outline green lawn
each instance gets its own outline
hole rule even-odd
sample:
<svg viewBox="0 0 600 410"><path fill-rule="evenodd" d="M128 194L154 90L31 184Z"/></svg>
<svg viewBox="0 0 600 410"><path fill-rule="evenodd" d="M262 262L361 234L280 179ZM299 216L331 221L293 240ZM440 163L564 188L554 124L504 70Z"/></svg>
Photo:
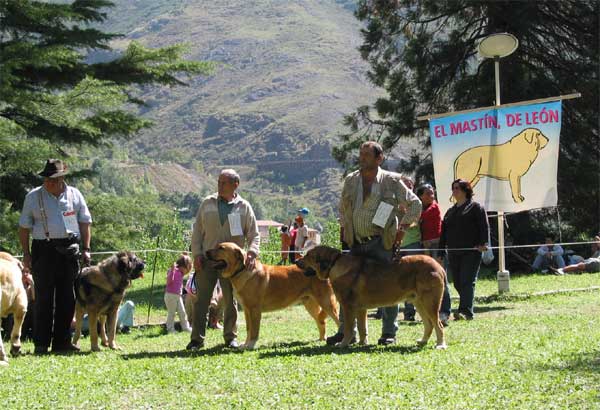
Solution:
<svg viewBox="0 0 600 410"><path fill-rule="evenodd" d="M82 340L83 353L69 356L25 356L11 360L8 368L0 369L4 380L0 395L1 409L70 408L92 409L277 408L353 408L368 409L391 408L423 409L600 409L600 291L592 291L532 297L483 298L477 303L476 318L473 322L452 322L446 332L449 348L445 351L434 350L432 341L425 349L417 349L414 342L422 332L422 324L400 323L397 344L389 347L367 346L340 350L316 341L317 328L301 306L265 315L258 349L249 353L223 350L220 332L208 329L207 349L195 354L183 350L189 338L187 334L166 335L158 325L136 330L129 335L117 335L123 350L89 354L89 337ZM511 282L511 291L523 295L546 290L580 288L600 285L600 276L588 274L561 277L536 275L515 277ZM497 291L495 280L483 279L478 282L477 295L488 296ZM372 344L378 338L380 322L372 319L369 323ZM145 289L141 282L129 296L141 296ZM153 320L163 318L165 312L153 307ZM145 322L147 311L137 308L137 319ZM246 335L241 313L239 323L241 340ZM26 343L23 350L32 351L32 344ZM328 333L332 334L332 322L328 322Z"/></svg>

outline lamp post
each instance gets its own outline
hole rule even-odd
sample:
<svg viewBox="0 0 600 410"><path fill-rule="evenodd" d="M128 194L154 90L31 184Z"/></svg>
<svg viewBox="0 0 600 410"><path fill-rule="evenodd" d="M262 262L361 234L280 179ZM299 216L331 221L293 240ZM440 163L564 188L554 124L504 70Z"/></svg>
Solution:
<svg viewBox="0 0 600 410"><path fill-rule="evenodd" d="M478 47L479 54L485 58L493 58L494 62L495 80L495 105L500 107L500 86L499 63L500 59L511 54L517 49L519 44L517 38L511 34L507 33L497 33L485 37L480 43ZM498 251L499 257L499 269L497 273L498 287L499 294L509 291L509 282L510 278L509 271L506 271L504 245L504 211L498 211L498 241L499 247Z"/></svg>

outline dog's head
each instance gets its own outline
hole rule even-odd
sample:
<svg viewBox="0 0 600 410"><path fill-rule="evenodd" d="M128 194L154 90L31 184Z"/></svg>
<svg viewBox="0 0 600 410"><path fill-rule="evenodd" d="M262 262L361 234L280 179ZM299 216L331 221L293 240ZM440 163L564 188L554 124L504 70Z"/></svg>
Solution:
<svg viewBox="0 0 600 410"><path fill-rule="evenodd" d="M207 251L206 256L207 261L212 264L212 267L216 270L225 278L231 277L236 273L244 269L244 264L246 256L244 250L234 243L230 242L223 242L216 247Z"/></svg>
<svg viewBox="0 0 600 410"><path fill-rule="evenodd" d="M296 263L298 267L304 270L306 276L312 276L316 275L320 280L327 280L329 277L330 271L337 259L341 256L341 252L337 249L326 246L317 246L307 252L303 258L299 259Z"/></svg>
<svg viewBox="0 0 600 410"><path fill-rule="evenodd" d="M137 257L134 253L127 251L121 251L116 255L118 263L118 272L122 275L126 275L130 281L142 277L143 279L143 271L145 267L145 261Z"/></svg>
<svg viewBox="0 0 600 410"><path fill-rule="evenodd" d="M535 150L538 151L544 148L548 143L548 139L539 129L533 128L528 128L524 130L518 135L525 139L526 142L535 146Z"/></svg>

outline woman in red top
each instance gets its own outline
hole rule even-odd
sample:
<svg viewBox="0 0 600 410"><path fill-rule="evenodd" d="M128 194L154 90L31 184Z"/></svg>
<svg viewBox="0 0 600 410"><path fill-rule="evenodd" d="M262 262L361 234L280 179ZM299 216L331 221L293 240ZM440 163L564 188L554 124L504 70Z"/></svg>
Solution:
<svg viewBox="0 0 600 410"><path fill-rule="evenodd" d="M290 251L289 255L290 263L294 265L296 257L295 248L295 244L297 233L298 226L296 222L294 222L290 227L290 246L289 251Z"/></svg>
<svg viewBox="0 0 600 410"><path fill-rule="evenodd" d="M426 184L419 187L415 192L421 201L423 209L421 214L420 221L421 241L424 248L430 249L435 249L431 252L425 252L429 255L438 258L438 252L434 250L438 248L441 231L442 222L440 209L435 199L435 193L433 188L430 184Z"/></svg>
<svg viewBox="0 0 600 410"><path fill-rule="evenodd" d="M422 203L423 208L420 219L421 241L423 249L433 249L429 251L424 252L435 258L441 263L445 265L442 261L445 255L438 250L442 223L441 212L435 198L435 192L433 187L429 184L425 184L417 188L416 193ZM440 320L444 326L448 326L448 323L451 311L451 302L448 283L448 278L446 277L445 289L440 310Z"/></svg>

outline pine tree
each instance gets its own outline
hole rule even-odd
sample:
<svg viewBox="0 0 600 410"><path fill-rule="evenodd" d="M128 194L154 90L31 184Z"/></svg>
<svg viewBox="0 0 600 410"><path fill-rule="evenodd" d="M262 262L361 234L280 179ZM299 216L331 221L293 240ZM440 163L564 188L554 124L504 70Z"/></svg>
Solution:
<svg viewBox="0 0 600 410"><path fill-rule="evenodd" d="M487 35L500 32L511 32L521 42L517 51L501 61L501 89L502 103L506 103L560 95L580 91L583 97L564 103L559 165L559 205L563 219L584 232L597 231L599 225L600 149L598 130L599 72L599 2L594 0L531 1L408 0L361 0L355 15L364 25L360 55L371 65L368 75L373 84L387 91L387 96L380 98L370 106L360 107L345 119L350 131L342 136L342 144L333 150L333 156L347 168L353 167L353 154L362 141L374 138L380 141L387 152L400 145L407 138L418 137L425 147L429 145L428 123L415 121L419 114L438 113L494 105L494 69L492 59L477 60L477 44ZM407 171L415 171L418 180L432 180L434 170L426 148L425 153L414 152L401 165Z"/></svg>
<svg viewBox="0 0 600 410"><path fill-rule="evenodd" d="M185 86L184 77L209 74L213 68L213 63L182 60L185 46L178 45L157 49L149 49L133 41L122 53L115 50L117 56L112 61L89 63L88 53L99 50L111 51L110 42L121 35L101 31L97 28L106 18L105 9L114 5L108 0L78 0L67 3L53 3L25 0L0 0L0 199L7 199L15 205L24 193L23 186L49 155L60 156L60 147L65 148L71 144L97 146L110 143L116 137L131 137L144 128L151 126L151 121L136 114L135 108L145 103L135 94L139 87L151 85Z"/></svg>

